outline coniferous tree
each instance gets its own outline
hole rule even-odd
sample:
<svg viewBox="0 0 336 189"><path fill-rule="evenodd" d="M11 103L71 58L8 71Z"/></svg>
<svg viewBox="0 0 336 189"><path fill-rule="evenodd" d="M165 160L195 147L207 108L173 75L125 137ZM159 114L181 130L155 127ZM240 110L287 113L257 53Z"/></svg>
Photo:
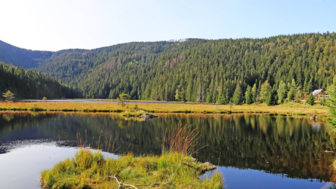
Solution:
<svg viewBox="0 0 336 189"><path fill-rule="evenodd" d="M252 88L249 86L248 86L245 94L245 98L246 104L252 104L253 102L252 98L253 98L252 92Z"/></svg>
<svg viewBox="0 0 336 189"><path fill-rule="evenodd" d="M228 90L225 86L222 92L220 100L220 104L228 104L229 103Z"/></svg>
<svg viewBox="0 0 336 189"><path fill-rule="evenodd" d="M256 83L254 83L252 90L252 98L253 102L256 102L257 96L257 90L258 92Z"/></svg>
<svg viewBox="0 0 336 189"><path fill-rule="evenodd" d="M175 95L175 100L178 101L179 101L180 97L178 88L177 90L176 88Z"/></svg>
<svg viewBox="0 0 336 189"><path fill-rule="evenodd" d="M202 102L202 88L200 84L199 86L196 99L197 102L200 103Z"/></svg>
<svg viewBox="0 0 336 189"><path fill-rule="evenodd" d="M243 93L241 88L239 84L240 83L238 83L234 92L233 99L233 103L237 105L241 104L243 100Z"/></svg>
<svg viewBox="0 0 336 189"><path fill-rule="evenodd" d="M286 97L287 91L287 87L285 83L281 80L279 86L279 88L277 92L280 103L282 103Z"/></svg>
<svg viewBox="0 0 336 189"><path fill-rule="evenodd" d="M266 103L268 106L275 105L275 94L273 90L271 90L268 94L267 98L266 99Z"/></svg>
<svg viewBox="0 0 336 189"><path fill-rule="evenodd" d="M209 103L211 102L211 95L209 91L208 91L206 95L206 102Z"/></svg>
<svg viewBox="0 0 336 189"><path fill-rule="evenodd" d="M261 86L260 97L260 101L263 102L264 102L271 91L271 87L268 82L267 79Z"/></svg>
<svg viewBox="0 0 336 189"><path fill-rule="evenodd" d="M315 103L314 95L312 94L311 93L307 99L307 103L310 105L314 105Z"/></svg>

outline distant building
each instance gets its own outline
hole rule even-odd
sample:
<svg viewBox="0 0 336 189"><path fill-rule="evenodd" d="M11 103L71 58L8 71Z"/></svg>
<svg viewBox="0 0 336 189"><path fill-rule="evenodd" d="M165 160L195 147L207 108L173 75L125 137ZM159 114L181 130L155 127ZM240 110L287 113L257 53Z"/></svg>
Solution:
<svg viewBox="0 0 336 189"><path fill-rule="evenodd" d="M329 98L329 96L326 91L325 91L322 89L317 89L319 90L315 90L311 93L315 96L313 97L325 97Z"/></svg>

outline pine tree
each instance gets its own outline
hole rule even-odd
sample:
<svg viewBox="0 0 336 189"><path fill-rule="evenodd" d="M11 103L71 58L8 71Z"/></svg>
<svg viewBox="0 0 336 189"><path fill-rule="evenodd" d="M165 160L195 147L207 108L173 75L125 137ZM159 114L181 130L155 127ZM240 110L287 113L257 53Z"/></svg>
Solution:
<svg viewBox="0 0 336 189"><path fill-rule="evenodd" d="M260 101L262 101L262 102L266 100L267 97L271 91L271 87L268 82L267 79L261 86L260 97Z"/></svg>
<svg viewBox="0 0 336 189"><path fill-rule="evenodd" d="M309 81L307 90L309 91L313 91L314 89L314 79L315 78L311 77L310 81Z"/></svg>
<svg viewBox="0 0 336 189"><path fill-rule="evenodd" d="M209 89L206 94L206 103L210 103L211 101L211 95Z"/></svg>
<svg viewBox="0 0 336 189"><path fill-rule="evenodd" d="M266 104L269 106L274 105L274 96L272 91L271 90L268 94L267 98L266 99Z"/></svg>
<svg viewBox="0 0 336 189"><path fill-rule="evenodd" d="M246 104L252 104L253 102L252 97L253 99L252 92L252 88L249 86L248 85L245 95Z"/></svg>
<svg viewBox="0 0 336 189"><path fill-rule="evenodd" d="M202 101L202 94L201 89L202 91L201 87L202 88L200 84L199 87L197 94L196 101L199 103L203 102Z"/></svg>
<svg viewBox="0 0 336 189"><path fill-rule="evenodd" d="M311 93L307 99L307 103L310 105L314 105L315 103L314 95L312 94Z"/></svg>
<svg viewBox="0 0 336 189"><path fill-rule="evenodd" d="M224 87L220 98L220 104L228 104L229 103L228 90L226 87Z"/></svg>
<svg viewBox="0 0 336 189"><path fill-rule="evenodd" d="M243 93L241 88L239 84L238 82L236 88L234 92L233 99L234 104L238 105L242 103L243 97Z"/></svg>
<svg viewBox="0 0 336 189"><path fill-rule="evenodd" d="M297 91L297 88L295 80L293 79L291 84L288 83L288 86L289 90L287 95L289 100L289 101L293 101Z"/></svg>
<svg viewBox="0 0 336 189"><path fill-rule="evenodd" d="M256 102L257 96L257 87L256 82L253 86L252 91L252 98L253 102Z"/></svg>
<svg viewBox="0 0 336 189"><path fill-rule="evenodd" d="M280 103L282 103L286 97L287 92L287 88L285 83L281 80L279 85L279 89L277 90L278 96Z"/></svg>
<svg viewBox="0 0 336 189"><path fill-rule="evenodd" d="M180 90L176 89L175 94L175 100L179 101L179 91Z"/></svg>

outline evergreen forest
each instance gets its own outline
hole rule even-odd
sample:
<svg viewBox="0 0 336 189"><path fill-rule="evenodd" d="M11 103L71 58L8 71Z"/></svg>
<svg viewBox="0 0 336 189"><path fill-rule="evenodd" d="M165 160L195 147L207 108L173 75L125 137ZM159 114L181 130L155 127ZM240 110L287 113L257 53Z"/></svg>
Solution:
<svg viewBox="0 0 336 189"><path fill-rule="evenodd" d="M321 88L325 90L334 83L336 59L336 33L322 33L284 35L255 39L246 38L240 39L222 39L218 40L190 39L175 41L147 42L133 42L90 50L76 49L71 49L54 52L45 52L48 56L41 58L34 58L37 63L33 69L53 77L75 88L79 89L84 98L107 98L116 99L121 92L130 95L131 99L175 101L216 103L224 104L233 103L238 104L260 102L264 102L269 105L290 101L299 101L308 97L313 90Z"/></svg>
<svg viewBox="0 0 336 189"><path fill-rule="evenodd" d="M35 99L42 99L43 97L52 98L71 98L75 97L79 95L74 89L64 84L62 84L54 78L43 74L39 72L29 70L21 68L22 67L17 67L0 62L0 95L9 90L14 93L16 98Z"/></svg>

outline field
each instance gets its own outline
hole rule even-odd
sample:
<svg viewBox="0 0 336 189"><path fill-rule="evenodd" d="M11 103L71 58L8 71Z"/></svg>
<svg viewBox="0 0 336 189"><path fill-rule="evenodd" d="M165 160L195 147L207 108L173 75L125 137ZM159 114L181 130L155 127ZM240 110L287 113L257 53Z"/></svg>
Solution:
<svg viewBox="0 0 336 189"><path fill-rule="evenodd" d="M163 113L188 113L211 114L228 114L237 113L256 114L265 113L269 114L292 115L328 115L329 109L328 107L317 105L312 106L295 103L289 103L273 106L268 106L264 104L242 105L227 105L205 104L194 104L186 103L182 104L174 103L161 104L157 103L146 104L145 101L130 101L122 107L120 104L114 103L105 103L101 102L97 103L91 102L41 102L0 102L0 111L30 111L37 112L41 111L50 112L85 112L124 113L134 112Z"/></svg>

